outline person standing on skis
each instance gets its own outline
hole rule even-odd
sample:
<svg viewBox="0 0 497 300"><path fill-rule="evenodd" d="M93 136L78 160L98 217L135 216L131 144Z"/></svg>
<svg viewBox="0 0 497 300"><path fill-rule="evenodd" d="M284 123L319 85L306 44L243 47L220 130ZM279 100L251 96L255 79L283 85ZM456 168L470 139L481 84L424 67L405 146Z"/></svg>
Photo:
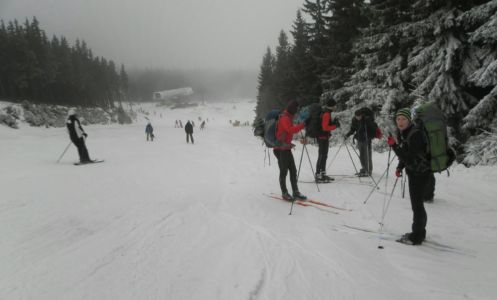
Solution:
<svg viewBox="0 0 497 300"><path fill-rule="evenodd" d="M305 200L308 198L301 193L300 194L297 183L297 171L292 151L293 143L292 145L293 135L305 127L304 122L293 126L293 119L298 109L298 102L292 100L287 105L286 109L281 114L278 120L276 133L276 137L279 141L283 142L284 146L276 147L273 148L273 152L277 159L279 168L279 181L283 199L290 201L297 200ZM289 171L290 175L290 180L293 194L289 195L286 185L286 177Z"/></svg>
<svg viewBox="0 0 497 300"><path fill-rule="evenodd" d="M346 139L355 133L354 138L357 142L357 147L359 151L359 156L361 164L361 169L356 175L363 177L371 176L373 168L372 157L372 139L376 137L378 133L378 125L374 122L373 113L368 107L363 107L363 108L356 110L354 114L349 132L345 136Z"/></svg>
<svg viewBox="0 0 497 300"><path fill-rule="evenodd" d="M69 109L68 113L68 117L66 121L66 126L71 140L73 144L77 147L80 160L82 164L93 162L94 161L90 159L88 151L85 143L85 139L88 135L83 129L80 122L74 109Z"/></svg>
<svg viewBox="0 0 497 300"><path fill-rule="evenodd" d="M398 241L402 243L413 245L420 245L425 240L426 234L427 214L424 205L424 199L430 184L431 172L431 165L428 150L428 138L422 129L412 123L412 119L410 109L404 108L396 112L396 124L398 129L397 140L392 136L389 136L387 140L388 145L394 150L399 160L399 165L395 172L396 177L400 177L402 173L402 168L405 168L408 177L409 191L413 215L412 232L404 234Z"/></svg>
<svg viewBox="0 0 497 300"><path fill-rule="evenodd" d="M315 180L318 182L327 182L335 179L326 174L326 165L329 149L329 140L331 136L331 131L335 130L336 128L340 127L340 123L336 119L332 121L331 112L336 110L336 101L332 99L329 99L326 104L323 108L323 112L321 115L321 132L317 138L318 148L318 159L316 165L316 169Z"/></svg>

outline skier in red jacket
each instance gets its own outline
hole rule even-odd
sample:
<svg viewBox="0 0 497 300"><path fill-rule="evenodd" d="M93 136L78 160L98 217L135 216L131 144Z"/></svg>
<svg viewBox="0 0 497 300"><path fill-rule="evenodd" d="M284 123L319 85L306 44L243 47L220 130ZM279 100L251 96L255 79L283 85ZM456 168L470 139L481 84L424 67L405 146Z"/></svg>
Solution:
<svg viewBox="0 0 497 300"><path fill-rule="evenodd" d="M304 123L293 125L293 118L298 109L298 103L293 100L288 103L286 108L280 116L277 125L276 138L287 146L275 147L273 151L278 161L278 165L280 170L279 177L280 187L282 192L282 196L285 200L292 201L296 199L299 200L305 200L308 198L300 193L297 184L297 172L295 162L291 151L294 146L292 143L293 135L301 130L305 127ZM286 185L286 177L289 170L290 174L290 178L293 194L289 195Z"/></svg>

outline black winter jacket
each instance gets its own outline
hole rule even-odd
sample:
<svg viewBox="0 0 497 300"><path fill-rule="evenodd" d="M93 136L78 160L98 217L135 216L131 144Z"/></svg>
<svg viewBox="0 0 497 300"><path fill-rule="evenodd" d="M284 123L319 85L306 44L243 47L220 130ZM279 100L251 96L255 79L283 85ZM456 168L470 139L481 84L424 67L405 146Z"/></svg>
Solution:
<svg viewBox="0 0 497 300"><path fill-rule="evenodd" d="M369 116L364 115L361 120L357 120L354 116L351 123L350 131L346 135L347 137L355 133L354 138L359 142L365 143L371 141L375 136L376 128L377 126L373 119Z"/></svg>
<svg viewBox="0 0 497 300"><path fill-rule="evenodd" d="M192 134L193 132L193 127L191 123L190 122L186 122L188 123L185 126L185 132L189 134Z"/></svg>
<svg viewBox="0 0 497 300"><path fill-rule="evenodd" d="M412 125L402 132L398 132L398 144L393 145L393 149L399 159L399 163L397 168L401 170L405 167L408 174L423 174L431 172L430 158L429 157L427 136L420 127Z"/></svg>

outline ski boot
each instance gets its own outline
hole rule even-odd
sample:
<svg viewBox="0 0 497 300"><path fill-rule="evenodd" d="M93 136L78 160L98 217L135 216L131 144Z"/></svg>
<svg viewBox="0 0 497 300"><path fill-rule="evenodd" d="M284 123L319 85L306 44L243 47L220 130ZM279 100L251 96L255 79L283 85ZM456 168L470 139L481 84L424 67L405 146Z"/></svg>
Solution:
<svg viewBox="0 0 497 300"><path fill-rule="evenodd" d="M301 200L303 201L307 200L307 197L299 192L300 191L297 191L293 193L293 198L297 200Z"/></svg>
<svg viewBox="0 0 497 300"><path fill-rule="evenodd" d="M287 201L294 201L295 199L295 198L291 196L288 192L284 192L282 195L282 198Z"/></svg>

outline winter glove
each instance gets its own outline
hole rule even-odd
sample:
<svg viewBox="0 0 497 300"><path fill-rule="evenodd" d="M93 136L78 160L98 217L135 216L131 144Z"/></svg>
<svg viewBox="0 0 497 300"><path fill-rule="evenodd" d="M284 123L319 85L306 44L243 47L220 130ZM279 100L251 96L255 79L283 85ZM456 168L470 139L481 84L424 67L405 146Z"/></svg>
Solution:
<svg viewBox="0 0 497 300"><path fill-rule="evenodd" d="M334 119L331 123L331 125L333 125L337 127L338 129L341 125L338 119Z"/></svg>
<svg viewBox="0 0 497 300"><path fill-rule="evenodd" d="M394 137L390 135L389 137L388 135L387 141L388 145L392 147L393 146L396 144L395 138Z"/></svg>
<svg viewBox="0 0 497 300"><path fill-rule="evenodd" d="M403 170L397 169L396 168L395 175L397 178L402 177L402 171Z"/></svg>
<svg viewBox="0 0 497 300"><path fill-rule="evenodd" d="M87 133L83 133L83 135L86 139L88 136L88 134Z"/></svg>

